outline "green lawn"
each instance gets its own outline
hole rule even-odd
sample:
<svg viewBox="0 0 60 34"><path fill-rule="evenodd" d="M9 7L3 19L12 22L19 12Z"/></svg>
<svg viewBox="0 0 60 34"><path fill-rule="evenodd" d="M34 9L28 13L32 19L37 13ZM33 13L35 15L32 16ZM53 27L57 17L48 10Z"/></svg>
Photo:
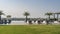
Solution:
<svg viewBox="0 0 60 34"><path fill-rule="evenodd" d="M60 25L0 25L0 34L60 34Z"/></svg>

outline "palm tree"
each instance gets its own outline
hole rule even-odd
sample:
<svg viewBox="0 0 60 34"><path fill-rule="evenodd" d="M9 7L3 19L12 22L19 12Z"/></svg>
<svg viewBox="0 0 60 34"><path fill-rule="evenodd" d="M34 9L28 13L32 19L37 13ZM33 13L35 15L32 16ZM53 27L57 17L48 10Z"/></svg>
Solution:
<svg viewBox="0 0 60 34"><path fill-rule="evenodd" d="M49 16L49 18L50 20L50 16L53 14L51 13L48 13L44 14Z"/></svg>
<svg viewBox="0 0 60 34"><path fill-rule="evenodd" d="M60 12L56 13L57 15L57 21L60 13Z"/></svg>
<svg viewBox="0 0 60 34"><path fill-rule="evenodd" d="M27 17L31 14L27 12L26 13L25 11L24 16L26 16L26 23L27 21Z"/></svg>
<svg viewBox="0 0 60 34"><path fill-rule="evenodd" d="M49 20L48 19L46 24L48 25L50 20L50 15L51 17L52 13L48 13L44 14L49 16L49 18L48 16Z"/></svg>
<svg viewBox="0 0 60 34"><path fill-rule="evenodd" d="M0 24L2 24L3 23L1 19L1 15L4 15L4 12L3 14L1 10L0 12Z"/></svg>
<svg viewBox="0 0 60 34"><path fill-rule="evenodd" d="M7 23L10 24L11 22L11 15L7 15L7 18L9 22Z"/></svg>
<svg viewBox="0 0 60 34"><path fill-rule="evenodd" d="M4 15L4 12L3 14L1 10L0 12L0 21L1 19L1 15Z"/></svg>

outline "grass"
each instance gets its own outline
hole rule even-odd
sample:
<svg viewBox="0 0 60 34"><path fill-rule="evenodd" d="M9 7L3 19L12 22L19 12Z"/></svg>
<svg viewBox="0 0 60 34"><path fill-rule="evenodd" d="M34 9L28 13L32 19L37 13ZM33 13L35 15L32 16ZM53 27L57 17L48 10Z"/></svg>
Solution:
<svg viewBox="0 0 60 34"><path fill-rule="evenodd" d="M60 25L0 25L0 34L60 34Z"/></svg>

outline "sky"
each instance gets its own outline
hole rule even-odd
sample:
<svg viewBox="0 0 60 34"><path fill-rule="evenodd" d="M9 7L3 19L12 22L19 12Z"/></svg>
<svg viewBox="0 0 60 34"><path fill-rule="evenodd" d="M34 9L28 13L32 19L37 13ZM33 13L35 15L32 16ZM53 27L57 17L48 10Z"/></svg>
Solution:
<svg viewBox="0 0 60 34"><path fill-rule="evenodd" d="M14 18L23 18L26 17L22 14L26 11L30 13L30 16L28 17L35 18L45 18L46 17L45 13L50 12L60 12L60 0L0 0L0 10L4 12L2 13L4 13L6 14L1 17L6 17L7 15L11 15L13 19Z"/></svg>

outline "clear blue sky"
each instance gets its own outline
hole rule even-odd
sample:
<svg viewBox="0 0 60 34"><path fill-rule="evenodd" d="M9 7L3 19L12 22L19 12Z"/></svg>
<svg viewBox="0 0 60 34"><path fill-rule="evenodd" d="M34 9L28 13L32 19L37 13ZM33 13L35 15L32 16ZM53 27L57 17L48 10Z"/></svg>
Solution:
<svg viewBox="0 0 60 34"><path fill-rule="evenodd" d="M31 14L29 17L39 17L37 18L41 17L45 17L44 13L45 14L47 12L60 12L60 0L0 0L0 10L1 10L7 15L11 15L13 17L25 17L23 15L24 11L28 10L27 11Z"/></svg>

